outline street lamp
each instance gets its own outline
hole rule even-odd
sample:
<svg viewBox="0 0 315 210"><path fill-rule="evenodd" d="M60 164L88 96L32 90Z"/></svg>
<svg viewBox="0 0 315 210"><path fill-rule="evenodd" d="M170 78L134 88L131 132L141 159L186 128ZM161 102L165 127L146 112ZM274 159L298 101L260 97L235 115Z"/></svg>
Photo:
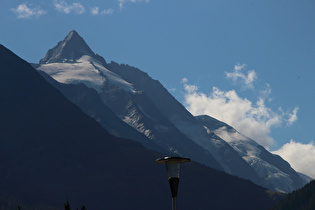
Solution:
<svg viewBox="0 0 315 210"><path fill-rule="evenodd" d="M166 165L167 175L168 173L168 178L171 190L172 198L172 202L173 210L176 210L176 200L178 188L179 181L180 175L180 169L181 163L190 162L190 159L188 158L176 157L163 157L165 158L160 158L156 160L157 163L164 164Z"/></svg>

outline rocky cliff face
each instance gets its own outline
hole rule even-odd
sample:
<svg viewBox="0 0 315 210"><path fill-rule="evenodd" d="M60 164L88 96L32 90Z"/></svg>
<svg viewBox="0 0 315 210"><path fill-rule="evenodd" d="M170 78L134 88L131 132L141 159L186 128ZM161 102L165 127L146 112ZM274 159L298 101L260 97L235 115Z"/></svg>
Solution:
<svg viewBox="0 0 315 210"><path fill-rule="evenodd" d="M84 55L88 55L98 60L103 63L106 63L104 59L101 57L95 54L94 53L86 43L82 37L75 31L73 29L67 36L63 41L58 42L58 44L53 48L49 50L44 58L40 60L40 64L54 63L58 62L62 63L67 62L74 62L78 59L82 57Z"/></svg>

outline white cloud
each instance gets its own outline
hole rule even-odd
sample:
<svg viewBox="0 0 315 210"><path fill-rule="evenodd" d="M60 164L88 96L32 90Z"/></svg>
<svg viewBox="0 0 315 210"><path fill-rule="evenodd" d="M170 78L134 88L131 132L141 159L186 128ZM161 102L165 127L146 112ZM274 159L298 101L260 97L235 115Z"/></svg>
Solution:
<svg viewBox="0 0 315 210"><path fill-rule="evenodd" d="M243 84L243 87L247 89L252 89L254 88L253 83L257 77L256 72L253 70L248 71L246 76L242 71L247 65L245 64L239 65L241 64L238 64L234 66L233 72L226 72L226 77L233 80L235 82L240 79Z"/></svg>
<svg viewBox="0 0 315 210"><path fill-rule="evenodd" d="M183 83L187 83L188 81L188 79L186 78L184 78L180 81Z"/></svg>
<svg viewBox="0 0 315 210"><path fill-rule="evenodd" d="M305 174L313 178L315 178L315 166L314 168L315 162L315 146L313 142L311 142L308 144L304 144L296 142L293 140L291 140L290 143L287 143L280 148L279 150L272 152L272 153L280 155L281 157L290 163L291 167L295 169L297 171Z"/></svg>
<svg viewBox="0 0 315 210"><path fill-rule="evenodd" d="M99 7L92 7L94 8L90 8L92 9L90 10L92 15L98 15L99 13Z"/></svg>
<svg viewBox="0 0 315 210"><path fill-rule="evenodd" d="M288 125L292 125L296 120L297 122L298 116L297 118L297 113L299 109L299 107L295 107L293 111L293 112L288 114L289 117L287 121L288 123Z"/></svg>
<svg viewBox="0 0 315 210"><path fill-rule="evenodd" d="M148 0L116 0L118 1L120 10L124 9L123 8L125 3L128 2L135 3L144 2L148 3L150 1Z"/></svg>
<svg viewBox="0 0 315 210"><path fill-rule="evenodd" d="M199 91L197 86L188 84L188 79L185 78L181 81L184 83L184 87L186 91L184 100L184 104L189 111L194 115L201 115L205 114L213 117L230 125L239 131L267 148L273 145L274 141L270 135L271 128L282 125L283 122L295 122L298 108L295 108L291 114L280 111L274 111L265 105L266 97L266 91L268 94L271 92L269 84L264 92L264 95L259 97L255 103L246 98L242 98L237 94L235 90L223 91L216 87L213 87L212 92L208 95Z"/></svg>
<svg viewBox="0 0 315 210"><path fill-rule="evenodd" d="M184 83L184 88L188 93L192 93L198 90L198 87L194 85L189 85L187 84L188 80L187 78L183 78L182 81L183 85Z"/></svg>
<svg viewBox="0 0 315 210"><path fill-rule="evenodd" d="M25 3L18 5L18 7L14 9L13 7L12 11L15 13L16 13L18 18L21 19L28 19L34 17L38 17L47 13L47 12L43 10L39 7L35 7L31 5L28 5Z"/></svg>
<svg viewBox="0 0 315 210"><path fill-rule="evenodd" d="M55 1L54 5L57 10L66 14L71 14L69 13L73 12L77 14L83 14L85 11L85 9L83 5L79 3L75 3L69 4L64 1Z"/></svg>

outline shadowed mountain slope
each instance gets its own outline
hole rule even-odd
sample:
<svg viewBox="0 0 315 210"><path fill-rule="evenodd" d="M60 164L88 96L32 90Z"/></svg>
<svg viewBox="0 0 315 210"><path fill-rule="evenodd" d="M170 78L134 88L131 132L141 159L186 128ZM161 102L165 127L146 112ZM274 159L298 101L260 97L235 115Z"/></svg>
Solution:
<svg viewBox="0 0 315 210"><path fill-rule="evenodd" d="M165 154L169 154L169 152L153 142L148 140L146 136L138 132L127 124L120 120L101 100L95 89L89 88L85 85L81 83L77 84L63 84L58 82L50 77L49 75L42 71L38 72L51 84L56 88L73 103L82 109L85 113L93 118L107 131L111 134L118 137L123 138L128 138L139 142L145 146L145 147Z"/></svg>

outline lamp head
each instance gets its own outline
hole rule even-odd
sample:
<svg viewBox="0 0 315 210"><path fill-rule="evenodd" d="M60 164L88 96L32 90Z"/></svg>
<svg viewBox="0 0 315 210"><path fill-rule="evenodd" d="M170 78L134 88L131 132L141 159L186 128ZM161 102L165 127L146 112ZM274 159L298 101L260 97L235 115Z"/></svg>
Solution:
<svg viewBox="0 0 315 210"><path fill-rule="evenodd" d="M156 162L162 164L166 164L166 168L169 180L171 178L179 178L180 176L180 169L181 163L190 162L190 160L189 158L175 157L163 157L165 158L160 158L156 160Z"/></svg>
<svg viewBox="0 0 315 210"><path fill-rule="evenodd" d="M178 183L179 185L180 169L181 163L190 162L190 159L188 158L174 157L163 157L165 158L160 158L155 161L158 163L165 164L168 176L168 178L171 190L172 197L175 198L177 197Z"/></svg>

